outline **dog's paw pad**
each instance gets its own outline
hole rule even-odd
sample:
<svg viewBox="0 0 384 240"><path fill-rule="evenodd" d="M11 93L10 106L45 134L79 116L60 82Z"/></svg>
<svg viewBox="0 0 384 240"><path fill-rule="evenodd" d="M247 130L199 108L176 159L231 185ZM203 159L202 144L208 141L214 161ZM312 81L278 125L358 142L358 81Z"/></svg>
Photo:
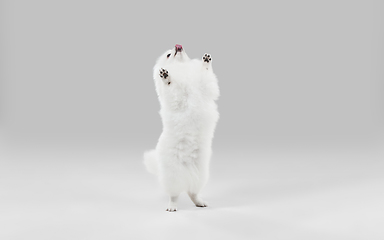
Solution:
<svg viewBox="0 0 384 240"><path fill-rule="evenodd" d="M162 68L160 70L160 74L159 74L161 78L166 79L168 79L169 75L168 71Z"/></svg>
<svg viewBox="0 0 384 240"><path fill-rule="evenodd" d="M205 53L207 54L203 54L205 55L202 57L203 62L210 63L212 59L211 56L212 55Z"/></svg>

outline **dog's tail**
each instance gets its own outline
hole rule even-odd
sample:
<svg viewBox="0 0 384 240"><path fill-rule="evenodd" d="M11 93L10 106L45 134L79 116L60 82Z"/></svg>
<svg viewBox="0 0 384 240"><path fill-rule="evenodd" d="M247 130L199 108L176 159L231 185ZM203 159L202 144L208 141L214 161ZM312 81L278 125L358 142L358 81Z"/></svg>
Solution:
<svg viewBox="0 0 384 240"><path fill-rule="evenodd" d="M149 151L148 151L144 153L144 163L146 167L147 170L151 173L156 175L158 172L158 167L159 169L158 162L156 155L156 150L154 149Z"/></svg>

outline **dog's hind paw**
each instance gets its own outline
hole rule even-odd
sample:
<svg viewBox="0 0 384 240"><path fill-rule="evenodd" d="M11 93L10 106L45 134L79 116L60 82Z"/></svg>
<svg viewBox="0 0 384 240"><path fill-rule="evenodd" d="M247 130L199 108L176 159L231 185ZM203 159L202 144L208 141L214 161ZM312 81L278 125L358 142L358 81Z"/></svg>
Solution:
<svg viewBox="0 0 384 240"><path fill-rule="evenodd" d="M196 206L197 207L206 207L208 206L207 202L206 202L200 198L198 194L190 193L188 193L191 199Z"/></svg>
<svg viewBox="0 0 384 240"><path fill-rule="evenodd" d="M177 204L178 196L172 196L174 197L170 197L168 206L166 210L166 211L171 212L176 212L177 210Z"/></svg>
<svg viewBox="0 0 384 240"><path fill-rule="evenodd" d="M195 203L196 207L208 207L208 204L205 202L201 200Z"/></svg>
<svg viewBox="0 0 384 240"><path fill-rule="evenodd" d="M175 207L168 207L166 210L166 211L171 212L176 212L177 210L177 208Z"/></svg>

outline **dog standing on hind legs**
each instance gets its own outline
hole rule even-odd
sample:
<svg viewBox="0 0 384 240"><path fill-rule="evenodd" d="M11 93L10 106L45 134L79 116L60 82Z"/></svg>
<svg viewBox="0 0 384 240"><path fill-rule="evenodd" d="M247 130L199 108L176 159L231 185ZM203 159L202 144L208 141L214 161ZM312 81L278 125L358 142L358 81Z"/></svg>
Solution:
<svg viewBox="0 0 384 240"><path fill-rule="evenodd" d="M206 53L201 60L189 58L181 45L176 45L174 49L169 50L159 57L154 67L154 76L155 86L161 108L160 113L163 125L163 130L155 149L144 153L144 162L149 172L158 175L161 184L169 197L169 203L166 211L173 212L177 210L177 201L180 193L186 192L197 207L207 207L207 203L198 194L207 182L209 175L209 164L212 152L212 141L216 124L219 118L216 102L219 96L218 81L212 69L212 57Z"/></svg>

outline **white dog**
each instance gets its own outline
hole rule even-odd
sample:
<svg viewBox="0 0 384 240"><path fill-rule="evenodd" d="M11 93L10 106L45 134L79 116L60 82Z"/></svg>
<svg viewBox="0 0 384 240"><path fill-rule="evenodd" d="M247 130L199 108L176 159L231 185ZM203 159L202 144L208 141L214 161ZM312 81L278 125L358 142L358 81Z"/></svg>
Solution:
<svg viewBox="0 0 384 240"><path fill-rule="evenodd" d="M174 49L167 51L158 59L154 68L154 81L161 107L160 113L163 125L163 131L154 150L149 151L144 154L144 162L148 171L158 175L161 184L170 197L167 211L172 212L177 210L177 201L180 193L186 191L197 207L207 207L207 203L200 198L199 193L208 180L209 170L209 163L212 151L211 146L215 128L219 115L215 101L219 96L218 81L212 69L212 60L210 54L205 54L201 60L195 59L191 60L180 45L176 45Z"/></svg>

